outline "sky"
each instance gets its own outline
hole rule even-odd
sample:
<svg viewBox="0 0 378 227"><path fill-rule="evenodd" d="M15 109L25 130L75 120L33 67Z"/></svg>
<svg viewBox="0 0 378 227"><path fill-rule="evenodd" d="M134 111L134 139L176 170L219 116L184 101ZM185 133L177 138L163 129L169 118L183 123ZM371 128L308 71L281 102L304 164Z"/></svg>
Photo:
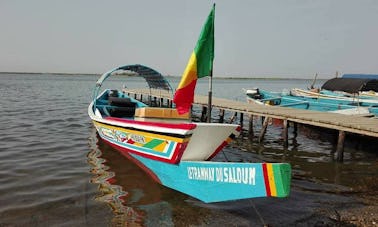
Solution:
<svg viewBox="0 0 378 227"><path fill-rule="evenodd" d="M211 9L213 3L216 3L215 20L215 47L214 76L225 77L240 77L313 78L317 72L319 78L331 78L337 73L369 73L378 74L378 0L370 0L228 0L211 1L203 0L164 0L156 1L138 0L132 1L124 0L0 0L0 72L94 73L99 74L121 65L134 64L142 64L155 69L164 75L181 76L197 41L201 29Z"/></svg>

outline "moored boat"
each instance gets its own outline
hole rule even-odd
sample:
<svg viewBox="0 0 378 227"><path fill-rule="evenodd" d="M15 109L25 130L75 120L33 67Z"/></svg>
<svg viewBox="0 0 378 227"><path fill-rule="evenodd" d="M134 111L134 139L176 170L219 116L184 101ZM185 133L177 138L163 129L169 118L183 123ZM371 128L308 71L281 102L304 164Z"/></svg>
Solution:
<svg viewBox="0 0 378 227"><path fill-rule="evenodd" d="M211 161L233 138L239 135L241 129L239 125L231 124L192 122L190 116L190 106L192 105L195 85L198 78L211 75L214 43L214 22L215 4L208 17L192 55L173 99L175 104L172 108L152 107L129 96L121 90L106 89L100 92L103 82L109 77L124 71L131 71L133 75L144 77L150 88L157 89L169 90L170 86L163 76L155 70L143 65L127 65L118 67L103 74L97 82L94 91L93 99L88 108L88 113L100 137L128 158L132 160L157 182L206 202L216 202L267 196L284 197L288 196L290 190L291 168L288 163L255 163L215 162Z"/></svg>
<svg viewBox="0 0 378 227"><path fill-rule="evenodd" d="M333 78L327 81L322 85L320 89L313 89L307 90L296 88L291 89L291 94L294 96L298 96L311 97L331 99L343 100L357 102L363 102L364 106L378 104L378 100L374 98L376 96L376 92L378 92L378 79L375 77L362 77L364 75L359 75L360 77L352 77L356 74L347 74L340 78ZM370 76L376 76L375 74Z"/></svg>
<svg viewBox="0 0 378 227"><path fill-rule="evenodd" d="M327 81L322 85L321 89L313 90L307 90L296 88L291 89L290 94L296 97L306 99L310 98L321 102L334 103L340 105L350 105L355 106L360 109L366 109L372 114L377 115L378 103L378 99L375 92L378 92L378 80L374 78L352 77L347 76L346 77L338 78L334 78Z"/></svg>
<svg viewBox="0 0 378 227"><path fill-rule="evenodd" d="M370 107L361 106L357 103L350 100L345 100L339 101L331 99L321 98L310 96L303 96L293 95L288 92L272 92L260 89L249 89L245 91L247 98L247 102L261 104L278 106L282 107L286 107L299 109L310 110L325 112L331 112L350 115L366 115L370 113L369 109Z"/></svg>
<svg viewBox="0 0 378 227"><path fill-rule="evenodd" d="M192 196L205 202L215 202L249 198L270 196L283 197L288 196L290 188L291 171L289 163L245 163L223 162L214 162L210 160L240 132L240 126L233 124L191 122L189 114L180 115L175 108L150 107L121 91L107 89L97 95L104 79L116 73L120 70L134 70L137 74L152 70L146 66L138 65L128 65L119 67L104 74L96 84L95 97L88 108L88 113L101 138L124 155L134 161L154 179L164 185Z"/></svg>

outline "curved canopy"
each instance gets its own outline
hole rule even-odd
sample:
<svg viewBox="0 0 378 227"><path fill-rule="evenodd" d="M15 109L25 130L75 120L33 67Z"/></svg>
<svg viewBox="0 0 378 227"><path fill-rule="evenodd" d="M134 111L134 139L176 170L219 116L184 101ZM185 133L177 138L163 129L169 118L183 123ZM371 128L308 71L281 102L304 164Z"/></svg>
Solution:
<svg viewBox="0 0 378 227"><path fill-rule="evenodd" d="M130 71L136 73L136 75L143 77L146 81L149 87L150 88L159 89L163 89L168 91L172 90L172 88L169 83L160 73L153 69L143 65L137 64L133 64L135 65L127 65L118 67L108 72L103 74L99 79L96 84L97 87L101 86L101 85L105 79L109 77L113 72L121 70Z"/></svg>
<svg viewBox="0 0 378 227"><path fill-rule="evenodd" d="M321 88L326 90L335 91L342 91L350 93L357 93L361 91L374 91L378 92L378 80L376 79L371 79L351 78L334 78L325 82Z"/></svg>

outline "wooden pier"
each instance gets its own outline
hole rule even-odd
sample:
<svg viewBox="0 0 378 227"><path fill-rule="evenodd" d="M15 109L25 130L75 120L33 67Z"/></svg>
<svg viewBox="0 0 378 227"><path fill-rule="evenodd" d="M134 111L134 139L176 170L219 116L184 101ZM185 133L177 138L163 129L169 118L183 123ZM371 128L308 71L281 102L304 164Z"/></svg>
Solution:
<svg viewBox="0 0 378 227"><path fill-rule="evenodd" d="M224 111L229 111L233 113L235 117L239 113L240 124L243 128L244 115L249 116L249 121L248 130L249 134L253 136L253 116L262 116L264 120L259 137L259 142L262 142L265 133L268 126L269 119L281 119L283 122L283 134L284 146L288 147L288 128L289 122L303 124L336 130L339 132L338 141L336 150L337 156L337 160L343 160L343 150L345 135L346 132L378 138L378 119L374 118L369 118L365 116L345 115L334 113L295 109L293 108L282 107L253 104L245 102L235 101L212 97L212 109L219 109L220 121L223 121ZM172 100L173 94L162 90L146 89L125 89L124 91L135 98L142 99L145 97L152 102L168 106L172 105ZM195 96L193 105L201 105L203 109L201 118L202 122L206 120L206 110L208 103L208 96Z"/></svg>

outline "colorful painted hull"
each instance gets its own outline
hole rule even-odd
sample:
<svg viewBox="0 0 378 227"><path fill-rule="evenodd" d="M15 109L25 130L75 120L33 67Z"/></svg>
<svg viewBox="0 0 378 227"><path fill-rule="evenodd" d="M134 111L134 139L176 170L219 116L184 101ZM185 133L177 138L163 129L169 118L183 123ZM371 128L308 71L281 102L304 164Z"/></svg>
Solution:
<svg viewBox="0 0 378 227"><path fill-rule="evenodd" d="M132 153L136 153L145 157L163 162L174 163L178 163L181 159L183 153L189 140L191 135L185 136L178 134L156 134L146 131L136 130L130 127L122 127L114 125L102 123L94 121L94 124L101 138L126 150Z"/></svg>
<svg viewBox="0 0 378 227"><path fill-rule="evenodd" d="M177 165L164 163L130 153L115 144L110 143L110 145L117 149L125 156L132 160L156 181L165 186L186 194L198 199L206 203L219 202L260 197L285 197L289 196L291 177L291 168L289 164L285 163L245 163L223 162L199 161L182 161Z"/></svg>
<svg viewBox="0 0 378 227"><path fill-rule="evenodd" d="M155 180L163 185L194 197L206 202L216 202L267 196L285 197L289 194L291 174L290 164L281 164L214 162L209 161L225 146L235 137L239 135L241 129L239 125L231 124L192 122L187 118L175 115L176 109L147 107L147 105L117 90L105 90L98 96L102 82L114 72L120 69L135 71L139 73L147 73L150 77L151 69L138 65L120 67L103 74L96 84L92 103L88 107L88 113L100 137L124 155L132 160L144 170ZM154 80L150 80L151 84L156 85Z"/></svg>
<svg viewBox="0 0 378 227"><path fill-rule="evenodd" d="M88 111L98 132L102 138L127 150L132 153L135 153L141 156L168 163L178 163L183 160L201 161L210 159L213 157L236 136L240 134L240 126L231 124L207 123L196 123L192 122L182 123L176 123L149 121L142 121L131 119L108 117L103 118L95 116L93 110L93 105L89 105Z"/></svg>

